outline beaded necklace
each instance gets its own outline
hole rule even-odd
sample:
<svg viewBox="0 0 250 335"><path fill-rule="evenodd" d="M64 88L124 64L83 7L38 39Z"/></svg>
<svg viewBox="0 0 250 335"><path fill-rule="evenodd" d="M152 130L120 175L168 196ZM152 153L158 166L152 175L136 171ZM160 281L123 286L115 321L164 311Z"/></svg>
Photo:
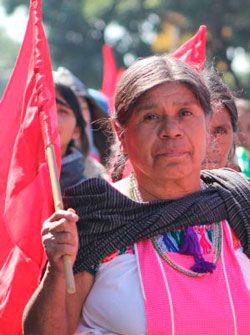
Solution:
<svg viewBox="0 0 250 335"><path fill-rule="evenodd" d="M197 272L190 269L185 268L181 265L177 264L169 257L168 252L164 251L159 243L159 237L155 237L151 239L151 240L154 247L159 256L170 266L174 269L190 277L201 277L208 274L207 272L203 273L204 272ZM221 253L222 235L222 227L220 223L215 223L211 225L212 227L212 242L215 253L213 261L213 264L216 264L219 258ZM133 200L142 203L143 200L139 191L135 177L133 173L130 176L130 195Z"/></svg>
<svg viewBox="0 0 250 335"><path fill-rule="evenodd" d="M138 188L136 179L135 178L134 173L131 173L129 177L129 184L130 182L129 192L131 199L140 203L142 203L144 202L142 198Z"/></svg>

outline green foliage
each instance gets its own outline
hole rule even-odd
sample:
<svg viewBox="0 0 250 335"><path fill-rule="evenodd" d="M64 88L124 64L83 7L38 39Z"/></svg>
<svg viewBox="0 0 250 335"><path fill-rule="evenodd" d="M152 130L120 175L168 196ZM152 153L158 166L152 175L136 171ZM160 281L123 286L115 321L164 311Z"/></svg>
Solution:
<svg viewBox="0 0 250 335"><path fill-rule="evenodd" d="M162 2L161 0L145 0L144 3L145 8L147 9L151 9L151 10L156 8L160 6Z"/></svg>
<svg viewBox="0 0 250 335"><path fill-rule="evenodd" d="M117 7L117 12L122 15L123 13L127 13L129 10L129 12L136 11L140 10L141 6L141 1L132 1L131 3L131 0L125 0L118 2Z"/></svg>
<svg viewBox="0 0 250 335"><path fill-rule="evenodd" d="M90 0L85 0L83 4L83 16L84 14L86 18L101 17L109 7L112 6L114 1L112 0L104 0L106 1L100 0L94 0L96 1Z"/></svg>

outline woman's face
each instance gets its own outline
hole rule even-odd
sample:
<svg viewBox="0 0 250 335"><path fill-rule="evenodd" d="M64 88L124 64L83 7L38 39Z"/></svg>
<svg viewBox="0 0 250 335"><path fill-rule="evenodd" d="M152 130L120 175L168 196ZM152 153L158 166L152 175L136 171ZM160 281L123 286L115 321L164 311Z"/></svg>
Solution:
<svg viewBox="0 0 250 335"><path fill-rule="evenodd" d="M87 101L84 97L80 96L78 96L78 100L81 108L82 115L86 123L86 127L88 130L90 129L91 117L89 106Z"/></svg>
<svg viewBox="0 0 250 335"><path fill-rule="evenodd" d="M56 92L57 111L58 119L58 127L61 143L61 148L62 156L64 156L66 152L69 143L72 139L76 140L80 138L80 131L77 125L76 118L73 111L65 100L60 94L57 90Z"/></svg>
<svg viewBox="0 0 250 335"><path fill-rule="evenodd" d="M198 101L192 92L185 85L175 82L162 84L148 91L140 100L134 110L128 122L126 129L118 135L121 141L124 152L130 160L137 175L144 176L158 182L192 177L199 178L201 165L205 155L206 147L206 118L202 109Z"/></svg>
<svg viewBox="0 0 250 335"><path fill-rule="evenodd" d="M237 137L238 135L238 145L240 145L247 148L250 152L250 112L241 112L243 113L239 113L238 130Z"/></svg>
<svg viewBox="0 0 250 335"><path fill-rule="evenodd" d="M234 139L234 134L231 121L229 112L225 106L220 105L214 108L213 115L209 123L209 138L206 157L204 163L204 168L208 169L212 169L221 168L227 166L228 161L230 152L233 147Z"/></svg>

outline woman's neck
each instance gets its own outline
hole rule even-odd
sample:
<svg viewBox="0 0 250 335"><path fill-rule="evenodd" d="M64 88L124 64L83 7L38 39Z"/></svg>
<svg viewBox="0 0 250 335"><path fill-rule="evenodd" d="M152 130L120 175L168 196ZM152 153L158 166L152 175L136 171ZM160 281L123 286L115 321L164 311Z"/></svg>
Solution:
<svg viewBox="0 0 250 335"><path fill-rule="evenodd" d="M175 180L157 180L157 178L152 179L150 178L138 176L135 177L135 182L137 185L137 187L143 201L163 200L170 199L168 200L180 198L189 194L200 190L200 175L195 176L191 175L190 178L186 178Z"/></svg>

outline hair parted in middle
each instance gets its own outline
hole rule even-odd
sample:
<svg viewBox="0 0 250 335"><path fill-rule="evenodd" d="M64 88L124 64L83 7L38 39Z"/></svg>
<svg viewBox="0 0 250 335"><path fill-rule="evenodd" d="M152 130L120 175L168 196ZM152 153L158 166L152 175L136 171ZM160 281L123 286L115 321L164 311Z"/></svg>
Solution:
<svg viewBox="0 0 250 335"><path fill-rule="evenodd" d="M121 126L125 126L134 109L138 100L145 93L151 89L161 84L169 82L177 82L182 83L190 89L196 97L200 103L205 115L211 114L210 95L209 91L206 86L201 75L195 70L181 61L169 55L159 55L138 60L131 65L124 73L120 80L116 90L115 101L115 119Z"/></svg>

